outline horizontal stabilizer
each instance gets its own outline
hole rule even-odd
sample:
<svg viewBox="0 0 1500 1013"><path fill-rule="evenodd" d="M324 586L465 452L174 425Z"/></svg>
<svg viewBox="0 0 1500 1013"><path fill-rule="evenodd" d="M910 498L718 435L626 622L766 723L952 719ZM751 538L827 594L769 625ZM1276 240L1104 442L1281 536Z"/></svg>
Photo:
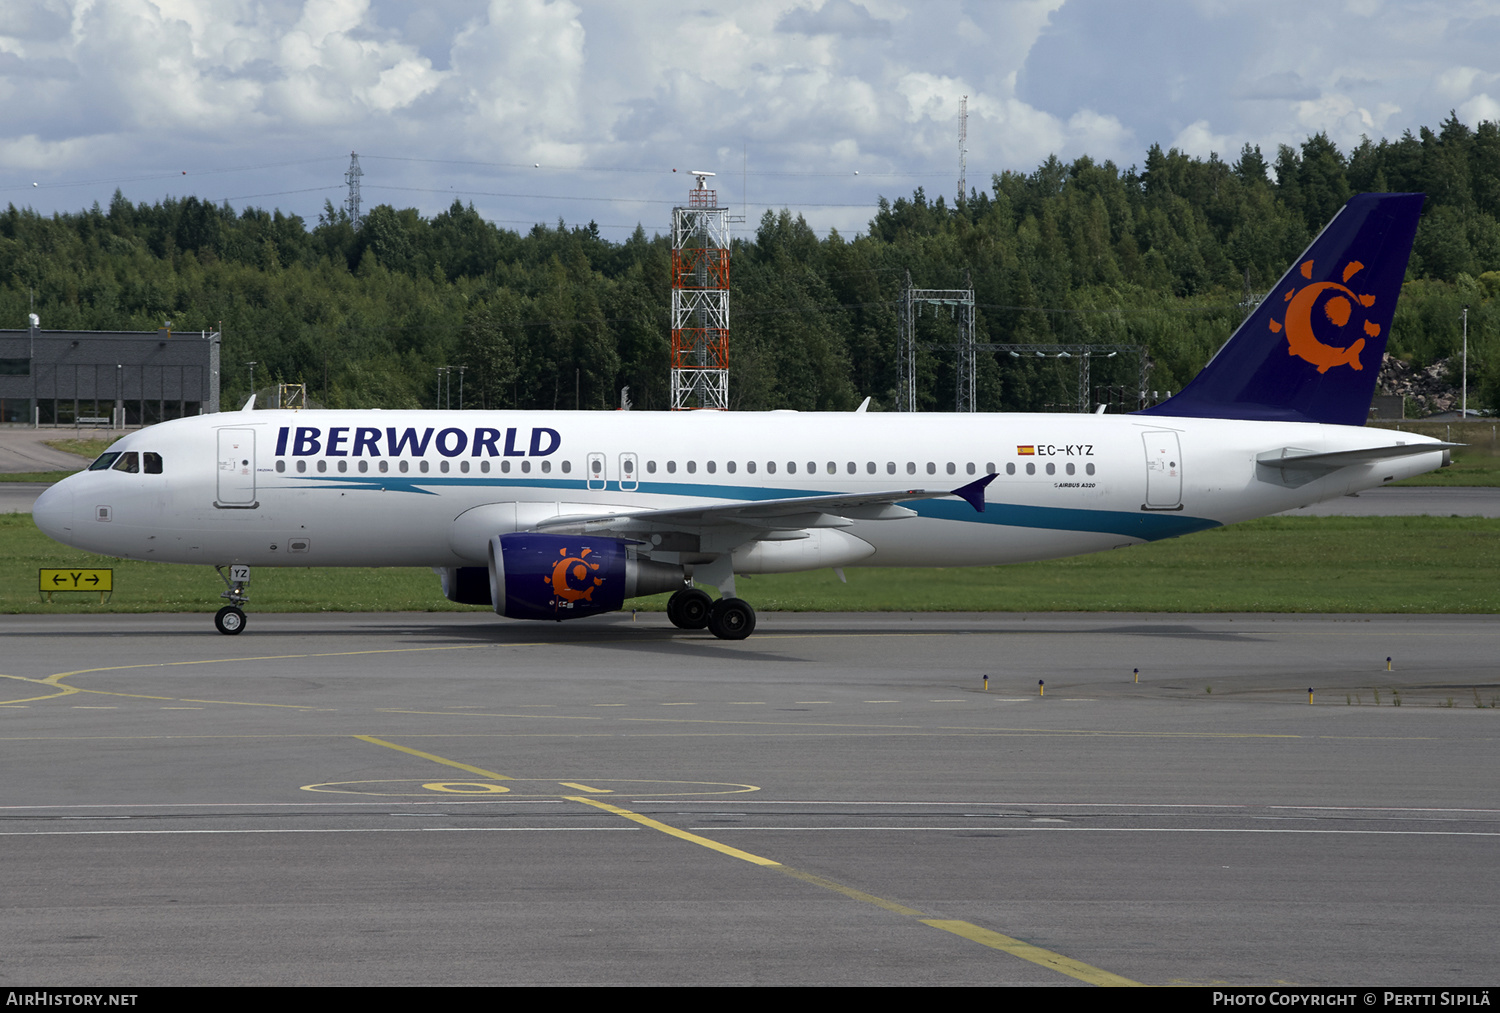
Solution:
<svg viewBox="0 0 1500 1013"><path fill-rule="evenodd" d="M1287 469L1335 470L1340 468L1364 464L1371 464L1390 459L1439 452L1445 452L1465 444L1438 442L1414 444L1397 444L1381 447L1324 453L1311 452L1288 447L1257 456L1257 463Z"/></svg>

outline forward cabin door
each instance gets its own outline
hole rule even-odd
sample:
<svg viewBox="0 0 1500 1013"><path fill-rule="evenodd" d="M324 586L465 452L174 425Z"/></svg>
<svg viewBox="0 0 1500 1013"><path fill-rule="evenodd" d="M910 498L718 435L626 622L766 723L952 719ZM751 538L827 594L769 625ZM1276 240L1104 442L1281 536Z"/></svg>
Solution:
<svg viewBox="0 0 1500 1013"><path fill-rule="evenodd" d="M1144 445L1147 470L1147 494L1143 510L1182 510L1182 464L1179 437L1175 431L1150 431L1142 434Z"/></svg>
<svg viewBox="0 0 1500 1013"><path fill-rule="evenodd" d="M215 505L224 508L257 508L255 481L255 431L251 429L226 429L218 429L217 478L217 496Z"/></svg>

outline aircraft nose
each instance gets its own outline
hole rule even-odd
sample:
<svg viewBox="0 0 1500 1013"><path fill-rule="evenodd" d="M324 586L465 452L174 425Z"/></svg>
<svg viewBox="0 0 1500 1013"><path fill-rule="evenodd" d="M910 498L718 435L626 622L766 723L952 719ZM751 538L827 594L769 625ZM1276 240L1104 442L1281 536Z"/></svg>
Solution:
<svg viewBox="0 0 1500 1013"><path fill-rule="evenodd" d="M73 492L66 479L44 490L32 507L33 518L39 529L55 540L67 543L72 533L73 521Z"/></svg>

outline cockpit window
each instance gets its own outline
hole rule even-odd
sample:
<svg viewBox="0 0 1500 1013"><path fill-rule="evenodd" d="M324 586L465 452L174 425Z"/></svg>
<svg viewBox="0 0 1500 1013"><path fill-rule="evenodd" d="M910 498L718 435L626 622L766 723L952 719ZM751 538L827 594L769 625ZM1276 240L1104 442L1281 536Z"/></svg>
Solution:
<svg viewBox="0 0 1500 1013"><path fill-rule="evenodd" d="M118 452L107 452L101 456L89 466L88 470L92 471L107 470L113 463L120 456Z"/></svg>
<svg viewBox="0 0 1500 1013"><path fill-rule="evenodd" d="M139 456L137 452L122 452L113 467L113 470L118 470L129 473L139 473Z"/></svg>
<svg viewBox="0 0 1500 1013"><path fill-rule="evenodd" d="M163 469L161 456L153 452L143 452L142 455L144 470L145 474L161 474Z"/></svg>

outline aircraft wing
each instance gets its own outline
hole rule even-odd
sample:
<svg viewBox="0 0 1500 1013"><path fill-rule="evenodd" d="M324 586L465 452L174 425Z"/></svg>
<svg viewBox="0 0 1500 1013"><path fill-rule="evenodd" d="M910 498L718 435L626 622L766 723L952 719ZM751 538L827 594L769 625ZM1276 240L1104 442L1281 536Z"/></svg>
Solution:
<svg viewBox="0 0 1500 1013"><path fill-rule="evenodd" d="M759 532L796 531L808 528L846 526L854 520L887 520L915 516L915 512L898 504L903 502L958 496L971 504L978 512L984 511L984 490L997 476L992 473L955 490L906 489L881 492L794 497L758 501L724 500L685 507L587 515L566 515L548 519L534 528L541 532L575 534L611 534L629 537L655 533L702 533L710 529L741 528L748 541L763 537Z"/></svg>

